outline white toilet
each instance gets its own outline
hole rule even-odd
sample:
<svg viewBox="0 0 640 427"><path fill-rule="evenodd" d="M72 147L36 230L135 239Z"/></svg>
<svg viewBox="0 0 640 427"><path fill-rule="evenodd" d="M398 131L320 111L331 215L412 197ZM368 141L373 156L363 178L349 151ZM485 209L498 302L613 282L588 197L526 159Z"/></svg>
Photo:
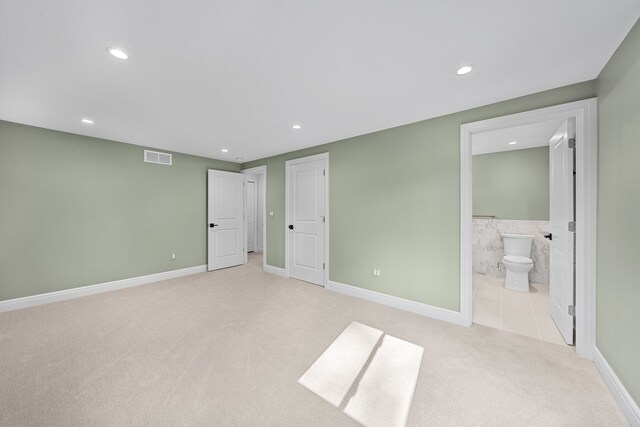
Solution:
<svg viewBox="0 0 640 427"><path fill-rule="evenodd" d="M531 258L531 249L532 241L534 236L530 235L506 234L502 234L504 245L504 256L502 260L506 270L506 274L505 287L508 289L521 292L529 292L529 278L528 273L533 268L534 264Z"/></svg>

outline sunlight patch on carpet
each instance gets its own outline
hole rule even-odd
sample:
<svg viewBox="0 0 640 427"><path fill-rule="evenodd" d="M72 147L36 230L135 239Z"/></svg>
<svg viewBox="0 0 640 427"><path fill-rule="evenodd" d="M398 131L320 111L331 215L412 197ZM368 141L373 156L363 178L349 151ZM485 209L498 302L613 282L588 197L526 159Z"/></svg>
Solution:
<svg viewBox="0 0 640 427"><path fill-rule="evenodd" d="M424 351L423 347L389 335L377 329L353 321L324 352L299 380L299 383L338 408L344 401L344 413L367 427L388 426L405 426L418 377Z"/></svg>
<svg viewBox="0 0 640 427"><path fill-rule="evenodd" d="M348 415L366 426L405 426L414 391L417 381L423 354L423 347L414 344L385 334L381 344L362 377L355 393L348 402L344 411Z"/></svg>
<svg viewBox="0 0 640 427"><path fill-rule="evenodd" d="M384 333L377 329L353 321L325 351L298 381L301 384L333 405L338 407L346 396L352 385L365 365L372 351Z"/></svg>

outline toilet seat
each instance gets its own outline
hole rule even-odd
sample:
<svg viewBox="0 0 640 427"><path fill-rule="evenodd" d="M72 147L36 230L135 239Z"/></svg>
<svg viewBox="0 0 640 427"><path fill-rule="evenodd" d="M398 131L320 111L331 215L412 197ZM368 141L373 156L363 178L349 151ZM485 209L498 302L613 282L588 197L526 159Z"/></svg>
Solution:
<svg viewBox="0 0 640 427"><path fill-rule="evenodd" d="M533 262L530 258L522 256L511 255L507 255L503 257L503 261L515 264L530 265L534 264L533 263Z"/></svg>

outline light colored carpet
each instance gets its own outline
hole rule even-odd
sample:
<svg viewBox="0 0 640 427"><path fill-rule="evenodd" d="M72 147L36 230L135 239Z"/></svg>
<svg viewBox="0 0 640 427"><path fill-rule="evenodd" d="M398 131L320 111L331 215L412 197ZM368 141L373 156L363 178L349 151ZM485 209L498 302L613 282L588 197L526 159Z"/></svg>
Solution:
<svg viewBox="0 0 640 427"><path fill-rule="evenodd" d="M279 426L347 426L359 424L296 381L352 321L357 321L424 347L423 361L408 418L408 426L619 426L627 423L591 362L580 359L571 348L480 326L464 328L332 292L308 284L263 273L259 254L246 266L201 274L18 311L0 314L0 426L186 426L190 425Z"/></svg>

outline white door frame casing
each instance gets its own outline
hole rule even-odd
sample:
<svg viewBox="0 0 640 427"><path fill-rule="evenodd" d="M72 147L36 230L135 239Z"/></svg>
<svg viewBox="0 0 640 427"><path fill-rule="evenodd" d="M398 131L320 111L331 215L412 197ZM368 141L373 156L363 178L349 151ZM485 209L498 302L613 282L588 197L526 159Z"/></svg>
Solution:
<svg viewBox="0 0 640 427"><path fill-rule="evenodd" d="M329 152L289 160L285 162L285 253L285 276L289 278L289 260L290 256L289 239L287 224L289 224L289 178L291 165L298 163L319 160L324 160L324 165L325 201L324 246L324 260L325 266L322 286L326 286L329 280L329 271L330 267L329 256L329 249L330 243L329 239L330 219L329 192Z"/></svg>
<svg viewBox="0 0 640 427"><path fill-rule="evenodd" d="M266 271L267 267L267 235L266 231L267 227L267 208L266 199L267 165L260 166L242 170L241 173L248 175L260 175L260 192L261 190L264 198L263 208L261 213L263 218L262 223L263 227L262 231L263 239L262 238L263 246L263 271ZM246 215L245 216L245 230L247 226ZM245 247L249 247L246 244L246 232L245 235Z"/></svg>
<svg viewBox="0 0 640 427"><path fill-rule="evenodd" d="M595 276L596 250L597 144L597 98L584 100L510 115L461 125L460 130L460 165L461 169L460 206L460 309L463 326L472 326L472 280L473 276L472 253L472 138L475 133L483 132L555 119L576 118L576 259L576 305L576 351L582 357L592 360L595 343L595 314L596 280Z"/></svg>

